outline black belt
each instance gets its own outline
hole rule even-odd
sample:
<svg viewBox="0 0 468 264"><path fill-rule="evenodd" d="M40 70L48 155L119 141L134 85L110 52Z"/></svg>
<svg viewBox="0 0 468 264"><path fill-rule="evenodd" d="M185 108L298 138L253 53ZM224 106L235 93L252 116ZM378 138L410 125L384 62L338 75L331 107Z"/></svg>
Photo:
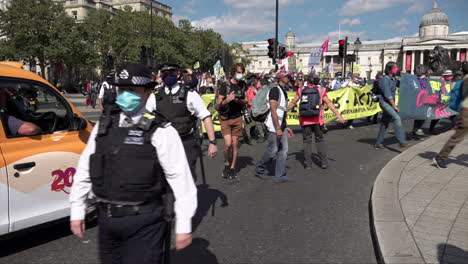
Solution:
<svg viewBox="0 0 468 264"><path fill-rule="evenodd" d="M157 208L162 206L162 202L155 202L154 202L137 205L122 205L102 202L98 202L97 204L100 211L101 212L107 215L107 217L119 217L137 215L152 213Z"/></svg>

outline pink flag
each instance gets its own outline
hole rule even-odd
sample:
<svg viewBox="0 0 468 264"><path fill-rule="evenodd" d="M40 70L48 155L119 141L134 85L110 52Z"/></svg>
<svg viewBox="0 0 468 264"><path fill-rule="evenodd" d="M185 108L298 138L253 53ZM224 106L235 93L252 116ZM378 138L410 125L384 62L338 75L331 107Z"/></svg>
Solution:
<svg viewBox="0 0 468 264"><path fill-rule="evenodd" d="M327 38L324 42L321 47L322 51L322 55L323 53L328 51L329 37L328 35Z"/></svg>

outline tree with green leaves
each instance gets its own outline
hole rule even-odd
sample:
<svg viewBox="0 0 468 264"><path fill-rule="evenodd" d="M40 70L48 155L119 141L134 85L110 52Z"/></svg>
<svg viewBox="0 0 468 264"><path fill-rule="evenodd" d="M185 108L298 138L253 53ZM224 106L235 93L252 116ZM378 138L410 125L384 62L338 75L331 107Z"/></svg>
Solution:
<svg viewBox="0 0 468 264"><path fill-rule="evenodd" d="M41 69L41 75L44 77L46 67L50 66L56 63L58 59L63 58L68 54L69 50L66 44L70 34L75 27L74 20L65 13L62 5L51 0L12 0L7 10L0 11L0 25L2 52L4 57L16 60L31 61L37 61Z"/></svg>

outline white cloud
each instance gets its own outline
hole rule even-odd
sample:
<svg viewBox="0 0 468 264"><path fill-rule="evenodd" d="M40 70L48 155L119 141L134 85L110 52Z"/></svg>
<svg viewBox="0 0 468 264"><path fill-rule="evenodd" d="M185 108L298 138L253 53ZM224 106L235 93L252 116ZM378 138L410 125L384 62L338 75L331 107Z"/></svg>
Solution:
<svg viewBox="0 0 468 264"><path fill-rule="evenodd" d="M270 8L275 8L276 2L277 1L271 0L224 0L225 4L233 6L235 8L243 9L250 8L263 8L261 9ZM303 1L305 0L280 0L279 2L280 6L284 6L296 4L305 2ZM263 11L260 9L261 10L256 10L259 12Z"/></svg>
<svg viewBox="0 0 468 264"><path fill-rule="evenodd" d="M374 11L382 10L391 7L404 3L410 3L413 5L420 5L426 0L347 0L346 2L339 11L339 15L350 16L355 16Z"/></svg>
<svg viewBox="0 0 468 264"><path fill-rule="evenodd" d="M356 18L352 19L348 18L346 18L342 19L339 23L339 24L344 25L349 25L351 26L356 25L360 25L361 23L360 18Z"/></svg>
<svg viewBox="0 0 468 264"><path fill-rule="evenodd" d="M405 14L418 14L423 12L424 10L425 12L425 5L422 3L415 3L409 7L405 12Z"/></svg>
<svg viewBox="0 0 468 264"><path fill-rule="evenodd" d="M382 25L386 28L399 32L407 31L408 29L409 21L405 18L404 18L400 20L392 23L384 24Z"/></svg>
<svg viewBox="0 0 468 264"><path fill-rule="evenodd" d="M329 32L328 34L316 34L312 35L300 36L298 38L299 41L303 43L320 43L324 41L329 35L330 39L330 43L337 43L339 39L344 39L347 35L349 43L351 43L355 41L358 37L362 40L367 36L367 32L363 31L356 32L354 31L349 31L345 30L340 32L338 31Z"/></svg>
<svg viewBox="0 0 468 264"><path fill-rule="evenodd" d="M270 28L273 32L274 26L274 21L270 15L259 15L258 10L245 10L235 13L231 13L221 16L214 16L206 17L200 20L193 21L192 23L193 27L210 28L219 33L223 36L223 39L229 41L243 39L257 36L266 33Z"/></svg>

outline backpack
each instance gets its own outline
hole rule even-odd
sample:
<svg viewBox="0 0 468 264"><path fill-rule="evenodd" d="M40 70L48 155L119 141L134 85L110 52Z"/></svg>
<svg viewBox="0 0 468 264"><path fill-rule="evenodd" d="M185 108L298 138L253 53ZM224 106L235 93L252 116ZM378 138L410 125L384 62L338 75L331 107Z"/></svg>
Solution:
<svg viewBox="0 0 468 264"><path fill-rule="evenodd" d="M378 80L376 80L373 84L373 86L371 90L371 93L375 95L379 95L381 93Z"/></svg>
<svg viewBox="0 0 468 264"><path fill-rule="evenodd" d="M314 86L315 87L305 87L301 92L301 101L299 105L299 113L301 117L313 117L318 116L320 115L321 105L321 95L319 90L318 87Z"/></svg>
<svg viewBox="0 0 468 264"><path fill-rule="evenodd" d="M219 95L218 93L218 95L214 97L213 101L214 109L220 113L221 115L226 114L229 112L229 104L225 104L224 106L219 105L217 102L217 98ZM227 96L230 92L231 90L231 85L229 79L228 81L221 83L226 85L226 94Z"/></svg>
<svg viewBox="0 0 468 264"><path fill-rule="evenodd" d="M277 84L275 83L271 83L273 84L266 85L257 91L257 93L252 103L252 119L257 122L265 122L270 112L269 102L268 97L269 93L272 88L277 88Z"/></svg>
<svg viewBox="0 0 468 264"><path fill-rule="evenodd" d="M449 108L453 110L459 112L461 111L461 104L463 100L462 89L464 81L457 81L453 86L450 93L450 99Z"/></svg>

